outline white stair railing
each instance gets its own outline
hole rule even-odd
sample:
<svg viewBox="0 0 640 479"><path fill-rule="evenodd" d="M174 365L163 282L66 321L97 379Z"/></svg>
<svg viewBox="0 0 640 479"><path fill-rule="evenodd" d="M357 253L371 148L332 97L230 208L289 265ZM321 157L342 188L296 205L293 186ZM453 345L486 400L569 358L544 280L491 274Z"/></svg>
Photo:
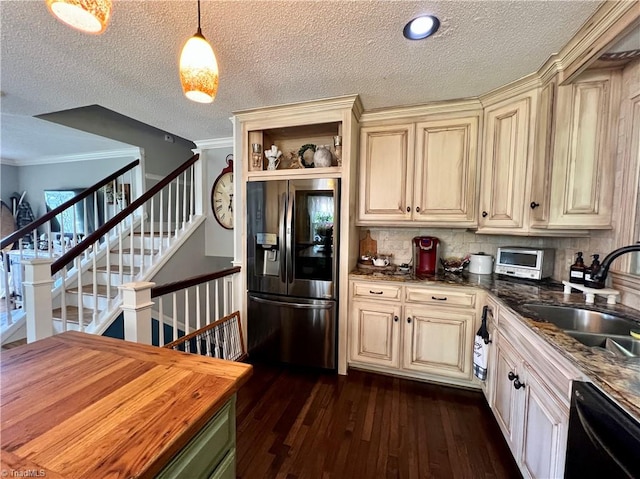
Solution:
<svg viewBox="0 0 640 479"><path fill-rule="evenodd" d="M141 281L145 276L160 260L160 252L164 252L181 237L198 216L197 198L192 191L198 186L192 181L181 180L181 176L192 179L201 177L201 165L198 154L194 156L128 205L122 205L118 212L103 225L56 259L50 267L50 276L55 283L54 292L60 292L56 303L48 307L57 307L54 332L63 332L70 329L93 332L105 321L117 314L124 298L118 286L135 281ZM163 199L173 197L178 198L195 198L177 210L175 205ZM134 240L138 235L141 239L138 245ZM161 218L156 225L155 218ZM70 291L75 292L75 299Z"/></svg>
<svg viewBox="0 0 640 479"><path fill-rule="evenodd" d="M135 282L120 286L123 296L122 308L124 312L125 328L125 340L151 343L151 315L158 320L159 345L163 346L201 328L205 327L237 310L239 305L234 304L234 288L238 288L240 283L240 267L233 267L223 270L214 272L159 286L146 282ZM172 332L168 337L164 332L164 324L171 326ZM152 300L155 304L152 312L149 308Z"/></svg>
<svg viewBox="0 0 640 479"><path fill-rule="evenodd" d="M12 326L18 309L25 311L28 307L24 297L23 280L26 276L23 260L43 258L53 260L80 243L91 231L90 225L98 226L114 217L125 206L114 201L114 192L121 191L124 198L125 186L128 196L138 193L131 190L130 185L138 183L133 181L135 176L141 176L140 159L129 164L68 200L62 203L46 214L15 232L0 240L0 248L4 250L2 266L3 272L0 278L6 312L5 326ZM80 263L89 259L89 251L85 250L84 257L74 260L74 268L69 268L67 272L76 272ZM59 231L53 231L53 224L59 225ZM82 211L82 217L78 216L78 210ZM107 207L115 203L118 207ZM81 231L78 226L84 225Z"/></svg>

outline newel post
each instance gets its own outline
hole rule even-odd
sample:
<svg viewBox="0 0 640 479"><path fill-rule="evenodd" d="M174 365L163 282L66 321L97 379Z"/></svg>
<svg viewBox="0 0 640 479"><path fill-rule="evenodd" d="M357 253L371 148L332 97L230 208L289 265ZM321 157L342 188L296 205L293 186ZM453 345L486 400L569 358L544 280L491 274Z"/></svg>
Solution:
<svg viewBox="0 0 640 479"><path fill-rule="evenodd" d="M52 304L52 286L53 282L51 272L51 268L52 260L43 258L24 259L22 263L25 267L25 280L23 284L26 318L27 342L30 343L53 335Z"/></svg>
<svg viewBox="0 0 640 479"><path fill-rule="evenodd" d="M124 340L146 344L152 344L151 326L152 322L152 307L154 303L151 300L151 288L156 284L152 282L134 282L117 286L122 295L122 307L124 318Z"/></svg>

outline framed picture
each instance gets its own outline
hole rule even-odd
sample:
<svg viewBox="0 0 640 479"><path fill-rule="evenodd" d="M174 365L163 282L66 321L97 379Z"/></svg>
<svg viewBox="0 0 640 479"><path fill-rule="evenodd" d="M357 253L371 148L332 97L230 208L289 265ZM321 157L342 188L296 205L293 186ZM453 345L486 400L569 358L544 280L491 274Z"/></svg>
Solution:
<svg viewBox="0 0 640 479"><path fill-rule="evenodd" d="M118 184L118 201L122 202L122 206L127 206L131 203L130 188L131 185L128 183Z"/></svg>
<svg viewBox="0 0 640 479"><path fill-rule="evenodd" d="M103 187L104 191L105 199L106 197L107 204L114 204L114 182L109 183Z"/></svg>

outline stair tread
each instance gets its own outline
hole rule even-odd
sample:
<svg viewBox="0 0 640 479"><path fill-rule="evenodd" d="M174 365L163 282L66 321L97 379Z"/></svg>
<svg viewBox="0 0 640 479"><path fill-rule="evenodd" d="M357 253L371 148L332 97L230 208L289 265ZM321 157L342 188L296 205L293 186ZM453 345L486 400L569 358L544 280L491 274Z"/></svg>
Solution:
<svg viewBox="0 0 640 479"><path fill-rule="evenodd" d="M151 253L156 254L159 252L159 249L155 249L145 248L143 254L147 254ZM131 252L131 248L124 248L121 250L123 254L128 254ZM133 252L135 253L133 254L139 254L142 250L139 248L134 248ZM120 250L116 249L109 250L113 253L116 253Z"/></svg>
<svg viewBox="0 0 640 479"><path fill-rule="evenodd" d="M149 231L145 231L144 234L139 231L135 231L133 234L135 235L133 236L151 236L150 232ZM153 234L154 237L160 237L160 233L158 231L154 231ZM165 231L165 237L166 235L166 229Z"/></svg>
<svg viewBox="0 0 640 479"><path fill-rule="evenodd" d="M111 265L110 268L110 273L116 274L120 272L120 269L118 265ZM131 274L132 270L130 266L123 265L122 270L123 274ZM107 266L97 266L96 271L99 272L107 272Z"/></svg>
<svg viewBox="0 0 640 479"><path fill-rule="evenodd" d="M80 316L78 307L69 305L70 306L66 306L66 318L67 322L79 324L79 320ZM93 317L93 310L89 308L85 307L83 310L83 314L84 324L87 324L92 321ZM56 308L52 310L52 319L57 320L62 320L62 308Z"/></svg>
<svg viewBox="0 0 640 479"><path fill-rule="evenodd" d="M107 286L99 284L97 288L97 295L103 297L107 297ZM85 285L82 288L83 293L87 293L88 294L93 295L93 284ZM111 285L111 297L115 297L117 294L117 286ZM70 288L65 291L72 293L78 293L78 288L76 287L74 288Z"/></svg>

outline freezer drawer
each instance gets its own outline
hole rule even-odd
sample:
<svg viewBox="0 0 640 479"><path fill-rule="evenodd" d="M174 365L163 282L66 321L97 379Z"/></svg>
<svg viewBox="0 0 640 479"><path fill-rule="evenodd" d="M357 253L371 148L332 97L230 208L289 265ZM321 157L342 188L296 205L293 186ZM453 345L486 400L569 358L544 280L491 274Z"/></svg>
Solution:
<svg viewBox="0 0 640 479"><path fill-rule="evenodd" d="M334 370L337 368L337 330L336 303L332 300L314 300L262 294L249 293L247 326L249 356L253 359Z"/></svg>

